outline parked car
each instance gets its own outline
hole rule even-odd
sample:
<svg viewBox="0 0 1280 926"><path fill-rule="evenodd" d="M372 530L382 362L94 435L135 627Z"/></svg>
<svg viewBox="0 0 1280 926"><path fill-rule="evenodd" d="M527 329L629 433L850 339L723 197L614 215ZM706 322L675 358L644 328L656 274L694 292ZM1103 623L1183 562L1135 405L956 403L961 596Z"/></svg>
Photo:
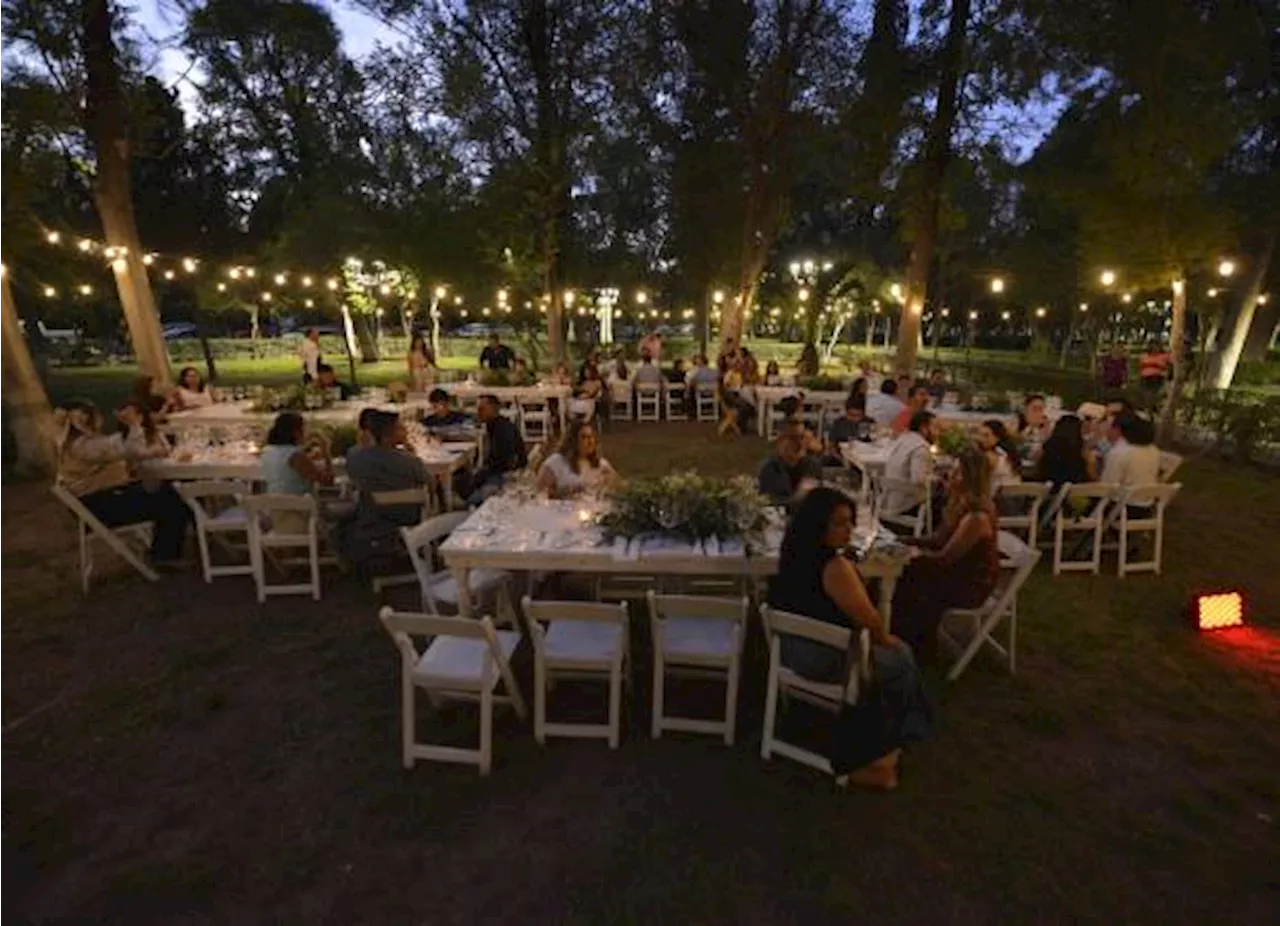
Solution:
<svg viewBox="0 0 1280 926"><path fill-rule="evenodd" d="M198 335L198 326L190 322L170 322L163 324L162 329L163 336L166 341L175 340L196 338Z"/></svg>

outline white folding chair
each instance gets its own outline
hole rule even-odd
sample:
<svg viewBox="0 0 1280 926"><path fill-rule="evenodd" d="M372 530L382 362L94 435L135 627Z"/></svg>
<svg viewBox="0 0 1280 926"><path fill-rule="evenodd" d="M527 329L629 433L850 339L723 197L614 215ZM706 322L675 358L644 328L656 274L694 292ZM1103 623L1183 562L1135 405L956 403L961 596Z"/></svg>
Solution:
<svg viewBox="0 0 1280 926"><path fill-rule="evenodd" d="M116 528L109 528L87 508L76 495L61 485L53 485L52 494L78 518L79 566L82 590L87 595L94 564L93 540L99 540L119 556L145 578L152 582L159 581L159 576L146 561L144 551L151 541L152 526L150 522L127 525Z"/></svg>
<svg viewBox="0 0 1280 926"><path fill-rule="evenodd" d="M1006 561L1002 555L1002 565L1012 569L1013 575L1002 588L998 587L983 605L970 609L953 608L944 612L938 631L939 640L959 656L947 674L947 681L955 681L985 644L995 651L1008 667L1010 674L1016 673L1017 605L1018 593L1041 557L1041 552L1023 544L1011 534L1005 534L1022 548ZM1007 643L1003 645L995 638L995 631L1001 623L1008 623ZM956 624L964 625L957 633Z"/></svg>
<svg viewBox="0 0 1280 926"><path fill-rule="evenodd" d="M494 703L510 703L520 718L526 717L526 706L509 664L521 636L517 631L498 631L487 616L476 620L400 612L384 606L379 613L380 620L392 638L401 656L402 762L405 769L412 769L417 759L477 765L481 775L488 775L492 762L492 723ZM480 708L479 749L469 749L418 742L416 735L416 688L425 689L434 707L440 699L478 701ZM412 638L427 638L430 642L420 654ZM506 693L496 693L500 682Z"/></svg>
<svg viewBox="0 0 1280 926"><path fill-rule="evenodd" d="M1183 456L1169 451L1161 451L1159 460L1158 477L1160 482L1165 483L1169 482L1174 474L1180 467L1184 460Z"/></svg>
<svg viewBox="0 0 1280 926"><path fill-rule="evenodd" d="M226 551L235 550L227 535L243 535L245 553L248 548L249 520L238 499L251 493L251 486L243 480L214 480L176 483L176 489L192 512L205 583L212 583L214 577L254 575L252 561L230 565L213 565L210 550L211 539Z"/></svg>
<svg viewBox="0 0 1280 926"><path fill-rule="evenodd" d="M1181 483L1165 484L1167 483L1133 486L1122 489L1116 505L1119 534L1118 573L1120 577L1137 572L1153 572L1158 575L1161 571L1165 509L1181 489ZM1134 534L1151 534L1153 550L1150 560L1131 560L1130 539Z"/></svg>
<svg viewBox="0 0 1280 926"><path fill-rule="evenodd" d="M915 537L932 534L932 509L929 485L883 476L876 481L877 516L881 522L892 527L900 527L910 530Z"/></svg>
<svg viewBox="0 0 1280 926"><path fill-rule="evenodd" d="M615 420L632 420L634 416L634 400L633 385L630 380L614 380L609 382L608 387L610 399L610 419Z"/></svg>
<svg viewBox="0 0 1280 926"><path fill-rule="evenodd" d="M778 738L776 728L779 698L793 697L832 713L838 713L843 703L856 703L861 682L869 676L870 658L870 634L865 628L859 630L860 658L857 672L851 672L848 679L838 683L824 683L808 679L783 665L781 659L781 637L785 635L797 637L830 647L843 656L847 653L853 630L776 609L763 605L760 610L769 649L769 663L762 734L761 755L766 761L776 754L832 775L833 770L828 758Z"/></svg>
<svg viewBox="0 0 1280 926"><path fill-rule="evenodd" d="M726 745L732 745L735 733L740 666L749 604L749 598L731 599L676 595L657 595L650 589L647 598L654 653L653 678L652 737L656 739L666 730L722 735ZM726 685L724 720L708 720L665 714L665 679L667 675L724 677Z"/></svg>
<svg viewBox="0 0 1280 926"><path fill-rule="evenodd" d="M551 417L548 403L542 399L530 399L520 398L519 403L519 416L522 438L528 443L535 443L543 441L549 437L551 430Z"/></svg>
<svg viewBox="0 0 1280 926"><path fill-rule="evenodd" d="M470 512L460 511L434 516L411 528L402 528L401 533L420 586L423 610L429 614L440 615L442 609L456 612L459 605L458 583L450 569L436 570L436 547L459 525L469 517ZM511 573L499 569L480 568L468 570L468 594L475 607L486 610L492 604L504 623L514 623L514 605L510 596Z"/></svg>
<svg viewBox="0 0 1280 926"><path fill-rule="evenodd" d="M660 421L661 395L661 385L654 383L640 383L635 386L636 404L636 420L640 422L656 422Z"/></svg>
<svg viewBox="0 0 1280 926"><path fill-rule="evenodd" d="M1058 575L1065 571L1084 571L1099 574L1104 532L1108 507L1117 490L1117 486L1109 483L1090 483L1072 484L1068 483L1063 486L1061 500L1054 519L1053 575ZM1066 557L1064 546L1068 535L1083 535L1085 539L1076 543L1087 542L1088 535L1092 533L1091 554L1088 559L1074 559Z"/></svg>
<svg viewBox="0 0 1280 926"><path fill-rule="evenodd" d="M822 434L825 414L825 402L816 400L804 400L801 405L799 414L802 421L817 434Z"/></svg>
<svg viewBox="0 0 1280 926"><path fill-rule="evenodd" d="M607 738L610 748L617 749L620 739L622 691L626 672L629 639L627 610L625 605L574 601L534 601L526 596L522 601L534 649L535 673L534 709L535 738L542 745L548 735L585 738ZM609 686L608 720L606 724L551 723L546 720L547 686L556 678L606 679Z"/></svg>
<svg viewBox="0 0 1280 926"><path fill-rule="evenodd" d="M688 414L685 399L687 392L686 385L679 383L666 383L663 390L666 420L670 421L687 418Z"/></svg>
<svg viewBox="0 0 1280 926"><path fill-rule="evenodd" d="M321 596L317 501L312 495L265 494L241 496L240 503L248 520L248 533L251 562L259 603L265 602L268 595L310 593L314 600L320 600ZM277 566L308 565L310 582L304 583L268 584L266 574L266 560L269 556ZM288 530L265 523L263 519L275 518L279 523L281 514L292 518L301 514L306 522L301 530L296 530L292 524ZM306 558L276 556L276 551L301 549L307 550Z"/></svg>
<svg viewBox="0 0 1280 926"><path fill-rule="evenodd" d="M696 420L700 422L715 422L719 421L718 404L718 390L716 384L706 383L697 383L695 390L695 404Z"/></svg>
<svg viewBox="0 0 1280 926"><path fill-rule="evenodd" d="M382 508L415 506L418 512L417 517L419 523L428 519L436 512L438 503L435 484L406 489L375 492L370 495L373 504ZM414 572L374 576L372 580L372 590L376 594L389 587L413 583L418 581L416 568Z"/></svg>
<svg viewBox="0 0 1280 926"><path fill-rule="evenodd" d="M781 399L767 402L761 413L765 415L766 427L766 439L771 441L776 438L786 417L780 407Z"/></svg>
<svg viewBox="0 0 1280 926"><path fill-rule="evenodd" d="M1036 547L1041 507L1050 492L1051 488L1050 483L1023 482L1001 484L996 493L996 505L1000 509L999 524L1002 530L1026 531L1027 545ZM1019 513L1010 513L999 503L1003 500L1010 500L1009 508L1016 508Z"/></svg>

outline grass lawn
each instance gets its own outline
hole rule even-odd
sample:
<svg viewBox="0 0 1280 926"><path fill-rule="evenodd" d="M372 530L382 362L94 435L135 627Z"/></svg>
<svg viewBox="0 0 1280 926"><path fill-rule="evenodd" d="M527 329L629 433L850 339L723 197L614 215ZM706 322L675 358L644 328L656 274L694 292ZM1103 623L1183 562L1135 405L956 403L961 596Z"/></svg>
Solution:
<svg viewBox="0 0 1280 926"><path fill-rule="evenodd" d="M500 714L490 779L458 766L399 764L397 656L375 618L377 601L351 578L328 575L323 602L281 598L259 607L248 580L177 576L155 587L116 570L83 599L76 585L74 528L40 486L13 484L3 488L4 777L7 910L17 922L68 923L884 923L1273 923L1280 900L1276 826L1280 819L1280 578L1272 540L1280 531L1275 478L1208 460L1190 460L1168 526L1164 577L1035 577L1020 606L1019 674L1013 678L980 658L954 686L929 670L942 721L938 737L908 754L902 788L894 795L836 794L816 772L757 755L764 672L759 638L750 640L735 748L709 738L648 738L647 628L636 613L632 675L619 751L593 741L534 743L529 725ZM604 452L624 474L659 473L692 466L710 474L751 471L765 449L755 438L719 443L708 425L620 425L605 434ZM1193 588L1246 587L1255 609L1252 629L1210 638L1193 633L1178 615ZM475 734L474 713L460 706L423 722L462 741ZM412 591L393 589L392 602L411 607ZM517 661L522 687L529 694L531 666ZM557 694L597 704L594 691Z"/></svg>

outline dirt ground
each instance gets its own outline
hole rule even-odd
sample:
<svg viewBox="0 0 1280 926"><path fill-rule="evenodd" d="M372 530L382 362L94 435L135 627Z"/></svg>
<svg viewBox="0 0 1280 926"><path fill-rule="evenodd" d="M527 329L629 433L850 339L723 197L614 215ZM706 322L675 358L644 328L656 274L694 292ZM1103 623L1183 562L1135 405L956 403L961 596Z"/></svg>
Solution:
<svg viewBox="0 0 1280 926"><path fill-rule="evenodd" d="M797 765L758 757L763 671L759 637L751 641L734 748L708 737L649 738L647 630L635 614L633 675L620 750L595 741L534 743L530 725L500 714L493 775L483 780L467 768L422 763L409 773L398 764L397 654L376 620L377 599L350 577L326 575L324 600L280 599L258 606L249 579L227 578L206 586L193 572L152 585L114 568L84 598L76 584L74 523L37 484L3 487L3 658L5 914L24 923L764 923L1275 923L1280 906L1280 558L1280 483L1272 476L1191 460L1169 524L1164 577L1035 576L1020 610L1018 676L980 660L954 686L929 673L943 719L938 737L907 756L902 789L892 795L834 794L827 780ZM705 472L750 471L764 451L759 442L716 443L706 426L621 426L605 434L604 451L624 474L696 466ZM1253 629L1209 640L1191 631L1179 613L1193 588L1244 586L1255 608ZM424 719L422 730L463 741L476 734L474 709L460 705ZM602 701L595 690L569 687L552 704L583 712ZM715 693L697 689L669 696L710 703ZM396 588L391 603L412 605L414 592ZM530 693L529 662L521 657L517 674Z"/></svg>

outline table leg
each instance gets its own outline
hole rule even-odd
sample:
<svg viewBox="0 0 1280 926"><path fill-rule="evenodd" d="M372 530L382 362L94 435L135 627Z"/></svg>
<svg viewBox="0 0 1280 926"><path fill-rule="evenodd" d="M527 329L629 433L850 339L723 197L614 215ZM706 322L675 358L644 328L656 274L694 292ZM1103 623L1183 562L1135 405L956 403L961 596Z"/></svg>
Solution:
<svg viewBox="0 0 1280 926"><path fill-rule="evenodd" d="M762 438L766 436L766 417L770 414L771 410L768 402L764 401L757 392L756 399L756 412L758 435Z"/></svg>
<svg viewBox="0 0 1280 926"><path fill-rule="evenodd" d="M558 409L560 428L560 433L564 434L567 429L569 397L560 397L557 403Z"/></svg>
<svg viewBox="0 0 1280 926"><path fill-rule="evenodd" d="M880 582L879 609L883 619L886 633L892 633L892 602L898 577L898 573L892 573L883 577Z"/></svg>
<svg viewBox="0 0 1280 926"><path fill-rule="evenodd" d="M469 567L452 567L451 571L456 583L458 602L458 613L460 617L468 618L472 616L472 605L469 584Z"/></svg>
<svg viewBox="0 0 1280 926"><path fill-rule="evenodd" d="M442 477L443 485L442 487L445 512L451 512L454 506L453 491L453 477L455 470L450 468Z"/></svg>

